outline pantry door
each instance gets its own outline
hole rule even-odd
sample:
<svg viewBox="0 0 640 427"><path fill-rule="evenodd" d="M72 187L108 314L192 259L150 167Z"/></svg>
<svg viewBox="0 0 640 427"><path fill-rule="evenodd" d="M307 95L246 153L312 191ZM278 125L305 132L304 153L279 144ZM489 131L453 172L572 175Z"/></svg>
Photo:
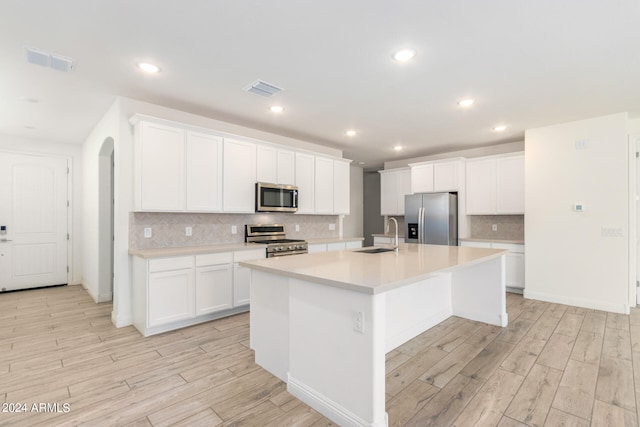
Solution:
<svg viewBox="0 0 640 427"><path fill-rule="evenodd" d="M68 159L6 153L0 153L0 226L5 226L5 231L0 227L0 291L5 291L61 284L67 284L68 230Z"/></svg>

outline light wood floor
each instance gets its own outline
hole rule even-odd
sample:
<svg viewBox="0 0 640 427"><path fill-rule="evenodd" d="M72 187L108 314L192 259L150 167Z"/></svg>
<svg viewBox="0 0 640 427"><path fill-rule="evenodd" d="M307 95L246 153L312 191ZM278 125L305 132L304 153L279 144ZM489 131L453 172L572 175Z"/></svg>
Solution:
<svg viewBox="0 0 640 427"><path fill-rule="evenodd" d="M6 404L27 403L27 412L13 413L0 412L0 426L110 425L117 426L217 426L328 426L332 423L287 393L286 385L253 363L253 353L248 347L248 314L240 315L144 339L133 327L117 329L110 323L111 304L96 305L82 288L75 286L0 294L0 399ZM501 328L453 317L387 354L387 409L391 426L582 426L637 426L640 397L640 310L627 316L534 301L508 293L509 327ZM34 403L60 404L56 409L52 404L45 413L31 410ZM71 411L64 414L66 403Z"/></svg>

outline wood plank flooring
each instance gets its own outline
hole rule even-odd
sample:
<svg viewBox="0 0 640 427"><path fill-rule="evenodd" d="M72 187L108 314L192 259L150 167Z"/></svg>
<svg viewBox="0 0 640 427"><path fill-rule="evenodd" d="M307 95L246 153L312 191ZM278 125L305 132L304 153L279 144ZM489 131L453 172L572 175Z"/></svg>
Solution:
<svg viewBox="0 0 640 427"><path fill-rule="evenodd" d="M112 425L122 426L331 426L331 422L286 392L286 385L255 364L249 345L249 315L243 314L144 339L133 327L116 329L111 323L111 304L95 304L81 287L73 286L0 294L0 399L3 403L0 426ZM638 426L640 402L640 308L627 316L530 300L514 294L506 294L510 323L505 329L453 317L387 354L387 408L390 426Z"/></svg>

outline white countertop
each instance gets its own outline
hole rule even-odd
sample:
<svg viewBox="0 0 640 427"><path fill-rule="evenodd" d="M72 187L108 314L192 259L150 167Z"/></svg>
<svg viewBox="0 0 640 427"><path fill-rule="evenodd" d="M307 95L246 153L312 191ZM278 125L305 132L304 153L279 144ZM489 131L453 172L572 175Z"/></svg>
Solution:
<svg viewBox="0 0 640 427"><path fill-rule="evenodd" d="M395 238L395 234L391 233L380 233L378 234L372 234L373 237L382 237ZM404 235L402 234L398 234L398 238L400 239L404 239Z"/></svg>
<svg viewBox="0 0 640 427"><path fill-rule="evenodd" d="M204 246L178 247L172 247L153 249L147 249L129 250L129 254L135 256L142 258L157 258L179 256L184 256L211 253L230 252L257 249L265 249L266 245L254 243L235 243L231 244L224 244Z"/></svg>
<svg viewBox="0 0 640 427"><path fill-rule="evenodd" d="M239 265L271 273L369 294L376 294L413 283L437 274L494 258L508 252L503 250L466 247L435 245L401 244L398 254L394 251L375 254L358 253L361 249L315 253L243 262Z"/></svg>

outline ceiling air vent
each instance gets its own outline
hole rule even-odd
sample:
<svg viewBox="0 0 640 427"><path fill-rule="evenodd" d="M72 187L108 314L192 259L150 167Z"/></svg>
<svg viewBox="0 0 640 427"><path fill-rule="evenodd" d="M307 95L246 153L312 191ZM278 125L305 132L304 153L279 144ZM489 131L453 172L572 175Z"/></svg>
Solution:
<svg viewBox="0 0 640 427"><path fill-rule="evenodd" d="M245 91L266 97L269 97L282 91L283 89L278 87L274 85L261 80L257 80L244 88Z"/></svg>
<svg viewBox="0 0 640 427"><path fill-rule="evenodd" d="M70 58L61 55L48 53L31 48L27 48L27 58L28 62L34 64L52 68L59 71L68 72L72 70L74 66L74 60Z"/></svg>

